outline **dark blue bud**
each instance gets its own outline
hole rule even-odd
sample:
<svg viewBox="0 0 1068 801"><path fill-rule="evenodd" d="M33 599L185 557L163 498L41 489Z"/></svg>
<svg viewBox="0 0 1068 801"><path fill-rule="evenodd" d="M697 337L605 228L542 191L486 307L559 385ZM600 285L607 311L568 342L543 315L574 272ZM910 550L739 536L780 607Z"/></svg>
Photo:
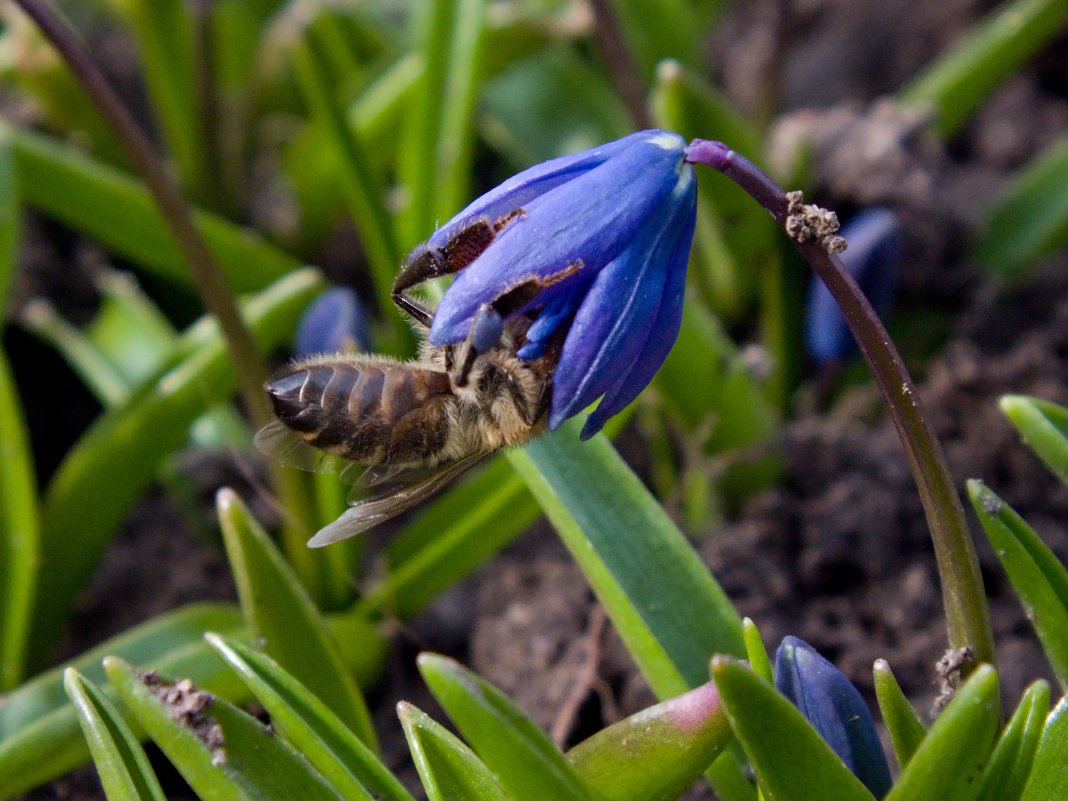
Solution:
<svg viewBox="0 0 1068 801"><path fill-rule="evenodd" d="M356 292L350 288L338 287L324 293L311 303L301 318L295 338L294 354L299 357L349 350L367 351L371 349L367 316Z"/></svg>
<svg viewBox="0 0 1068 801"><path fill-rule="evenodd" d="M900 224L895 213L886 208L873 208L854 216L840 231L848 246L841 256L844 266L857 282L877 313L882 315L890 308L904 256ZM816 363L821 364L844 360L856 352L855 342L843 315L821 280L812 279L806 311L805 338L808 353Z"/></svg>
<svg viewBox="0 0 1068 801"><path fill-rule="evenodd" d="M859 692L839 670L799 637L787 636L780 645L775 656L775 683L777 688L797 707L846 765L877 798L883 797L890 789L891 781L888 763L877 734L872 717Z"/></svg>

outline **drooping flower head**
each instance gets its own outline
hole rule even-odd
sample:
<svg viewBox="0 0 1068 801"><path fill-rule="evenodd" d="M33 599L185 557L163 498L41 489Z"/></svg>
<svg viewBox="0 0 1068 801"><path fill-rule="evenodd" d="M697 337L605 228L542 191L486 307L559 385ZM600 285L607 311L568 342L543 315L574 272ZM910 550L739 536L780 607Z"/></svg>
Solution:
<svg viewBox="0 0 1068 801"><path fill-rule="evenodd" d="M432 235L428 247L443 248L474 219L510 219L484 251L458 274L435 313L428 339L437 346L465 340L478 309L533 278L544 285L534 299L513 313L539 310L519 355L523 359L540 357L553 334L566 331L553 384L548 421L551 430L601 397L583 429L584 440L601 429L605 421L633 401L657 371L677 337L681 319L686 269L695 225L696 183L693 167L684 161L686 141L674 133L650 129L578 154L554 159L521 172L471 204Z"/></svg>

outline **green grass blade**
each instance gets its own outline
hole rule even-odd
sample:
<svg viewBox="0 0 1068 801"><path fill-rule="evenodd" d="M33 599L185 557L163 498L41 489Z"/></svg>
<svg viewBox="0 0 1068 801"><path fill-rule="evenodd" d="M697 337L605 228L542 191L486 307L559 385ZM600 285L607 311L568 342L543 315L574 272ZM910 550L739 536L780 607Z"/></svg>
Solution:
<svg viewBox="0 0 1068 801"><path fill-rule="evenodd" d="M108 801L165 801L165 797L146 755L134 735L105 695L74 668L68 668L64 673L64 687L75 709Z"/></svg>
<svg viewBox="0 0 1068 801"><path fill-rule="evenodd" d="M979 782L980 792L977 801L1018 801L1030 774L1034 758L1039 745L1050 704L1050 688L1047 682L1039 680L1028 687L1012 717L1006 725L995 747Z"/></svg>
<svg viewBox="0 0 1068 801"><path fill-rule="evenodd" d="M14 128L13 141L18 181L25 203L96 240L104 246L148 271L192 291L189 270L150 194L141 182L48 137ZM195 212L194 220L235 292L259 291L301 265L297 259L268 243L251 231L205 212Z"/></svg>
<svg viewBox="0 0 1068 801"><path fill-rule="evenodd" d="M1068 686L1068 572L1048 547L1017 513L982 483L973 480L968 482L968 490L974 509L1032 624L1048 659L1062 686Z"/></svg>
<svg viewBox="0 0 1068 801"><path fill-rule="evenodd" d="M900 769L904 769L926 734L926 729L922 721L902 691L887 662L881 659L875 662L873 674L877 701L883 721L889 733L896 761Z"/></svg>
<svg viewBox="0 0 1068 801"><path fill-rule="evenodd" d="M148 3L138 0L109 0L109 4L121 14L134 33L153 115L157 121L168 154L173 160L183 187L189 195L202 202L209 199L211 172L207 167L206 146L196 83L199 69L195 52L193 23L186 0L154 0Z"/></svg>
<svg viewBox="0 0 1068 801"><path fill-rule="evenodd" d="M1064 483L1068 484L1068 408L1035 398L1015 395L1005 395L999 401L999 407L1017 429L1025 442Z"/></svg>
<svg viewBox="0 0 1068 801"><path fill-rule="evenodd" d="M999 721L999 688L996 670L987 665L981 665L975 670L936 720L884 801L926 801L931 798L946 801L969 801L979 793L978 779L988 759Z"/></svg>
<svg viewBox="0 0 1068 801"><path fill-rule="evenodd" d="M371 588L360 602L359 608L367 612L386 613L406 621L415 616L432 600L509 543L540 516L540 508L516 473L504 459L495 459L478 473L447 490L387 545L388 572L381 582Z"/></svg>
<svg viewBox="0 0 1068 801"><path fill-rule="evenodd" d="M986 228L972 255L994 275L1007 280L1017 280L1027 277L1031 266L1041 258L1051 255L1068 241L1068 165L1068 136L1061 136L1031 161L1010 183L1005 191L985 210Z"/></svg>
<svg viewBox="0 0 1068 801"><path fill-rule="evenodd" d="M39 676L7 695L0 707L0 799L9 799L33 787L58 777L89 760L89 752L75 712L64 693L61 668L55 668ZM117 654L165 673L192 676L198 685L231 698L242 698L243 686L211 653L201 639L205 630L223 631L232 636L243 636L244 626L240 612L235 606L220 604L197 604L168 613L131 629L76 658L71 665L95 684L106 680L100 661L108 654ZM103 693L114 699L113 692L106 686Z"/></svg>
<svg viewBox="0 0 1068 801"><path fill-rule="evenodd" d="M210 633L205 637L209 645L242 679L270 717L272 725L285 737L348 799L370 798L368 790L386 801L415 801L405 788L351 729L321 700L268 656L238 642Z"/></svg>
<svg viewBox="0 0 1068 801"><path fill-rule="evenodd" d="M202 801L258 801L298 799L302 801L341 801L342 796L296 752L261 723L225 701L203 694L191 683L173 684L155 675L141 673L120 658L108 657L104 663L108 679L139 724L176 767Z"/></svg>
<svg viewBox="0 0 1068 801"><path fill-rule="evenodd" d="M1012 0L992 11L947 52L930 64L901 91L899 96L902 101L931 108L935 113L938 130L947 137L955 133L971 113L1001 82L1058 35L1068 20L1068 5L1062 0Z"/></svg>
<svg viewBox="0 0 1068 801"><path fill-rule="evenodd" d="M15 384L4 352L0 349L0 692L12 691L23 679L31 630L30 621L35 598L40 539L36 481L28 437Z"/></svg>
<svg viewBox="0 0 1068 801"><path fill-rule="evenodd" d="M360 691L324 625L323 619L292 569L286 562L263 529L232 490L222 489L217 496L217 509L224 540L242 607L251 630L266 652L321 699L372 749L377 748L369 713ZM364 634L373 640L367 647L376 651L380 636L370 627Z"/></svg>
<svg viewBox="0 0 1068 801"><path fill-rule="evenodd" d="M750 618L746 617L743 621L743 636L745 644L746 658L752 670L761 678L770 683L774 684L774 670L766 648L756 625Z"/></svg>
<svg viewBox="0 0 1068 801"><path fill-rule="evenodd" d="M330 72L325 62L322 42L309 30L295 53L295 66L305 98L314 118L327 134L327 140L336 152L340 180L349 209L355 221L367 257L379 307L383 309L393 308L390 293L393 279L399 267L401 257L392 222L384 204L385 193L376 176L355 131L350 127L329 83Z"/></svg>
<svg viewBox="0 0 1068 801"><path fill-rule="evenodd" d="M467 746L454 735L417 708L403 701L398 707L398 714L411 752L429 801L508 801L508 797L491 772Z"/></svg>
<svg viewBox="0 0 1068 801"><path fill-rule="evenodd" d="M733 729L753 764L764 798L770 801L806 801L817 798L821 801L872 801L873 797L790 701L739 661L724 656L713 660L712 675Z"/></svg>
<svg viewBox="0 0 1068 801"><path fill-rule="evenodd" d="M1068 697L1063 697L1046 720L1027 784L1022 795L1022 801L1048 801L1068 797Z"/></svg>
<svg viewBox="0 0 1068 801"><path fill-rule="evenodd" d="M569 801L590 801L590 795L570 764L539 727L496 687L448 658L430 654L421 654L418 661L419 669L431 692L459 730L500 782L513 801Z"/></svg>
<svg viewBox="0 0 1068 801"><path fill-rule="evenodd" d="M136 392L127 404L103 415L70 451L46 491L41 510L41 551L40 582L50 588L48 597L39 599L34 614L34 655L40 665L64 623L71 605L123 517L152 481L163 459L186 441L189 426L211 405L230 398L237 382L216 327L206 322L193 327L179 340L178 353L185 357ZM245 304L245 316L261 349L268 350L289 339L302 310L324 288L321 275L312 269L294 273Z"/></svg>
<svg viewBox="0 0 1068 801"><path fill-rule="evenodd" d="M22 210L21 199L13 149L13 132L8 126L0 124L0 309L6 309L8 294L16 267L21 233Z"/></svg>
<svg viewBox="0 0 1068 801"><path fill-rule="evenodd" d="M708 683L685 694L641 711L598 732L569 751L567 757L579 776L600 801L674 801L699 779L732 739L733 734L714 685Z"/></svg>
<svg viewBox="0 0 1068 801"><path fill-rule="evenodd" d="M665 699L705 682L709 657L714 653L745 654L740 617L681 532L602 435L582 444L577 437L578 424L572 420L556 433L531 443L524 452L513 452L508 455L587 576L653 690Z"/></svg>

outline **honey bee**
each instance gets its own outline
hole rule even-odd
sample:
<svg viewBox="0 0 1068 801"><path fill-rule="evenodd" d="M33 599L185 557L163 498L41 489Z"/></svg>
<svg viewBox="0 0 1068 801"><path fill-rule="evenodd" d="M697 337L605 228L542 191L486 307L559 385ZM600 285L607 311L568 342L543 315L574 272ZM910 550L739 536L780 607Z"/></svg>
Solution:
<svg viewBox="0 0 1068 801"><path fill-rule="evenodd" d="M417 247L394 283L393 298L424 336L417 360L405 362L378 355L332 354L299 361L265 386L278 420L262 429L254 439L258 448L286 464L308 470L340 472L343 481L373 490L371 497L355 501L340 518L317 533L308 544L317 547L354 536L414 506L467 469L501 448L526 443L544 430L559 342L552 343L538 359L521 359L516 355L537 312L515 313L534 299L545 281L523 283L480 311L466 342L436 347L424 339L434 314L403 290L436 276L458 271L475 259L503 226L520 215L521 210L494 222L482 218L467 224L442 248Z"/></svg>

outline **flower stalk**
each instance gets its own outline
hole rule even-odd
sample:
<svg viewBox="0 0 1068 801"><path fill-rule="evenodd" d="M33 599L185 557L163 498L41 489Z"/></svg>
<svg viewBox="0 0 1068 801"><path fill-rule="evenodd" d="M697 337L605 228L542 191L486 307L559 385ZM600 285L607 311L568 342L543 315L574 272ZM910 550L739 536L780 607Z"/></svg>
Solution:
<svg viewBox="0 0 1068 801"><path fill-rule="evenodd" d="M916 388L878 315L835 253L845 245L837 233L833 215L800 203L800 193L786 193L756 165L721 143L696 138L687 149L686 161L712 167L734 181L759 202L788 233L800 252L834 297L844 315L890 411L918 487L931 534L941 580L950 647L957 648L970 647L977 663L994 661L993 637L988 607L977 560L960 501L943 452L929 424Z"/></svg>

